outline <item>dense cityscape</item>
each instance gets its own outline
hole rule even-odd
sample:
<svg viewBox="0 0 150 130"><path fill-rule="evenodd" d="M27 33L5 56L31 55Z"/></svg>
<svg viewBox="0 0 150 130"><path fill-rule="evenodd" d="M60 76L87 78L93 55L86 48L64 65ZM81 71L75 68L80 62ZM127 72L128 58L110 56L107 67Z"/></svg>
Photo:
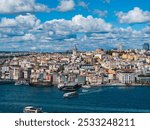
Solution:
<svg viewBox="0 0 150 130"><path fill-rule="evenodd" d="M122 50L121 44L117 50L111 50L107 51L102 49L96 49L95 51L79 52L75 46L70 53L33 53L29 52L21 53L6 53L4 52L0 54L2 58L0 60L0 75L1 81L0 79L1 84L10 82L19 83L29 83L30 85L39 86L37 85L44 86L53 86L57 85L61 83L68 83L73 82L77 84L84 85L97 86L101 86L120 85L118 86L127 85L125 86L132 85L150 85L150 59L149 44L145 43L142 50Z"/></svg>

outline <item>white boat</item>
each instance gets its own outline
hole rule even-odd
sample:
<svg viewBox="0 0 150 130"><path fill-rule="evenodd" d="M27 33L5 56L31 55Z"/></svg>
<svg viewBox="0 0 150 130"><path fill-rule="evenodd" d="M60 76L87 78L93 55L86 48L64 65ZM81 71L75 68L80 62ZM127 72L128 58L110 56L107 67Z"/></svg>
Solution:
<svg viewBox="0 0 150 130"><path fill-rule="evenodd" d="M82 85L82 88L91 88L91 86L89 85Z"/></svg>
<svg viewBox="0 0 150 130"><path fill-rule="evenodd" d="M68 98L73 97L78 95L79 94L75 91L71 92L69 92L64 94L63 96L64 98Z"/></svg>
<svg viewBox="0 0 150 130"><path fill-rule="evenodd" d="M28 106L24 108L23 112L26 113L42 113L42 109L41 108L37 108L32 106Z"/></svg>

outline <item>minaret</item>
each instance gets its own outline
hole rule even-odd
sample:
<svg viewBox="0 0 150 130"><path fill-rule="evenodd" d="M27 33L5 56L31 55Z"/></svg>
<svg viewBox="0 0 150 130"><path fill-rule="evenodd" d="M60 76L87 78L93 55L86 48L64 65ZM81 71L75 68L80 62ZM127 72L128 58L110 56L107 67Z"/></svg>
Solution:
<svg viewBox="0 0 150 130"><path fill-rule="evenodd" d="M73 56L76 56L78 51L77 52L77 48L76 45L75 45L72 51Z"/></svg>

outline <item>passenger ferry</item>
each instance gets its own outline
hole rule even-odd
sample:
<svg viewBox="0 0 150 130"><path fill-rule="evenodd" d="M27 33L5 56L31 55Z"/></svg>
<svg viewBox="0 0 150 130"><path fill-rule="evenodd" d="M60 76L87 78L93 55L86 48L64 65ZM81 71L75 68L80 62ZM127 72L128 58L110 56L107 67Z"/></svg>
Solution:
<svg viewBox="0 0 150 130"><path fill-rule="evenodd" d="M57 87L61 90L66 91L75 91L81 87L82 86L74 82L70 82L72 83L67 83L63 85L64 84L59 84L59 87Z"/></svg>

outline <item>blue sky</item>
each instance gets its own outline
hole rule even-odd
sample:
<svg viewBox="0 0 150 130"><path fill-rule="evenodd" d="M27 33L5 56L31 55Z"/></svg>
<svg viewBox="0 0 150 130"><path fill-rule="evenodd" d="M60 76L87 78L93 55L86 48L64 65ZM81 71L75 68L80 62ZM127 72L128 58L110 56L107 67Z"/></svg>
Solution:
<svg viewBox="0 0 150 130"><path fill-rule="evenodd" d="M65 51L71 49L75 45L77 45L79 50L93 50L97 48L111 49L116 47L117 43L123 43L124 48L142 48L142 44L146 42L150 44L150 4L149 0L1 0L0 3L0 52L5 50L10 51L48 51L52 52L57 51Z"/></svg>

